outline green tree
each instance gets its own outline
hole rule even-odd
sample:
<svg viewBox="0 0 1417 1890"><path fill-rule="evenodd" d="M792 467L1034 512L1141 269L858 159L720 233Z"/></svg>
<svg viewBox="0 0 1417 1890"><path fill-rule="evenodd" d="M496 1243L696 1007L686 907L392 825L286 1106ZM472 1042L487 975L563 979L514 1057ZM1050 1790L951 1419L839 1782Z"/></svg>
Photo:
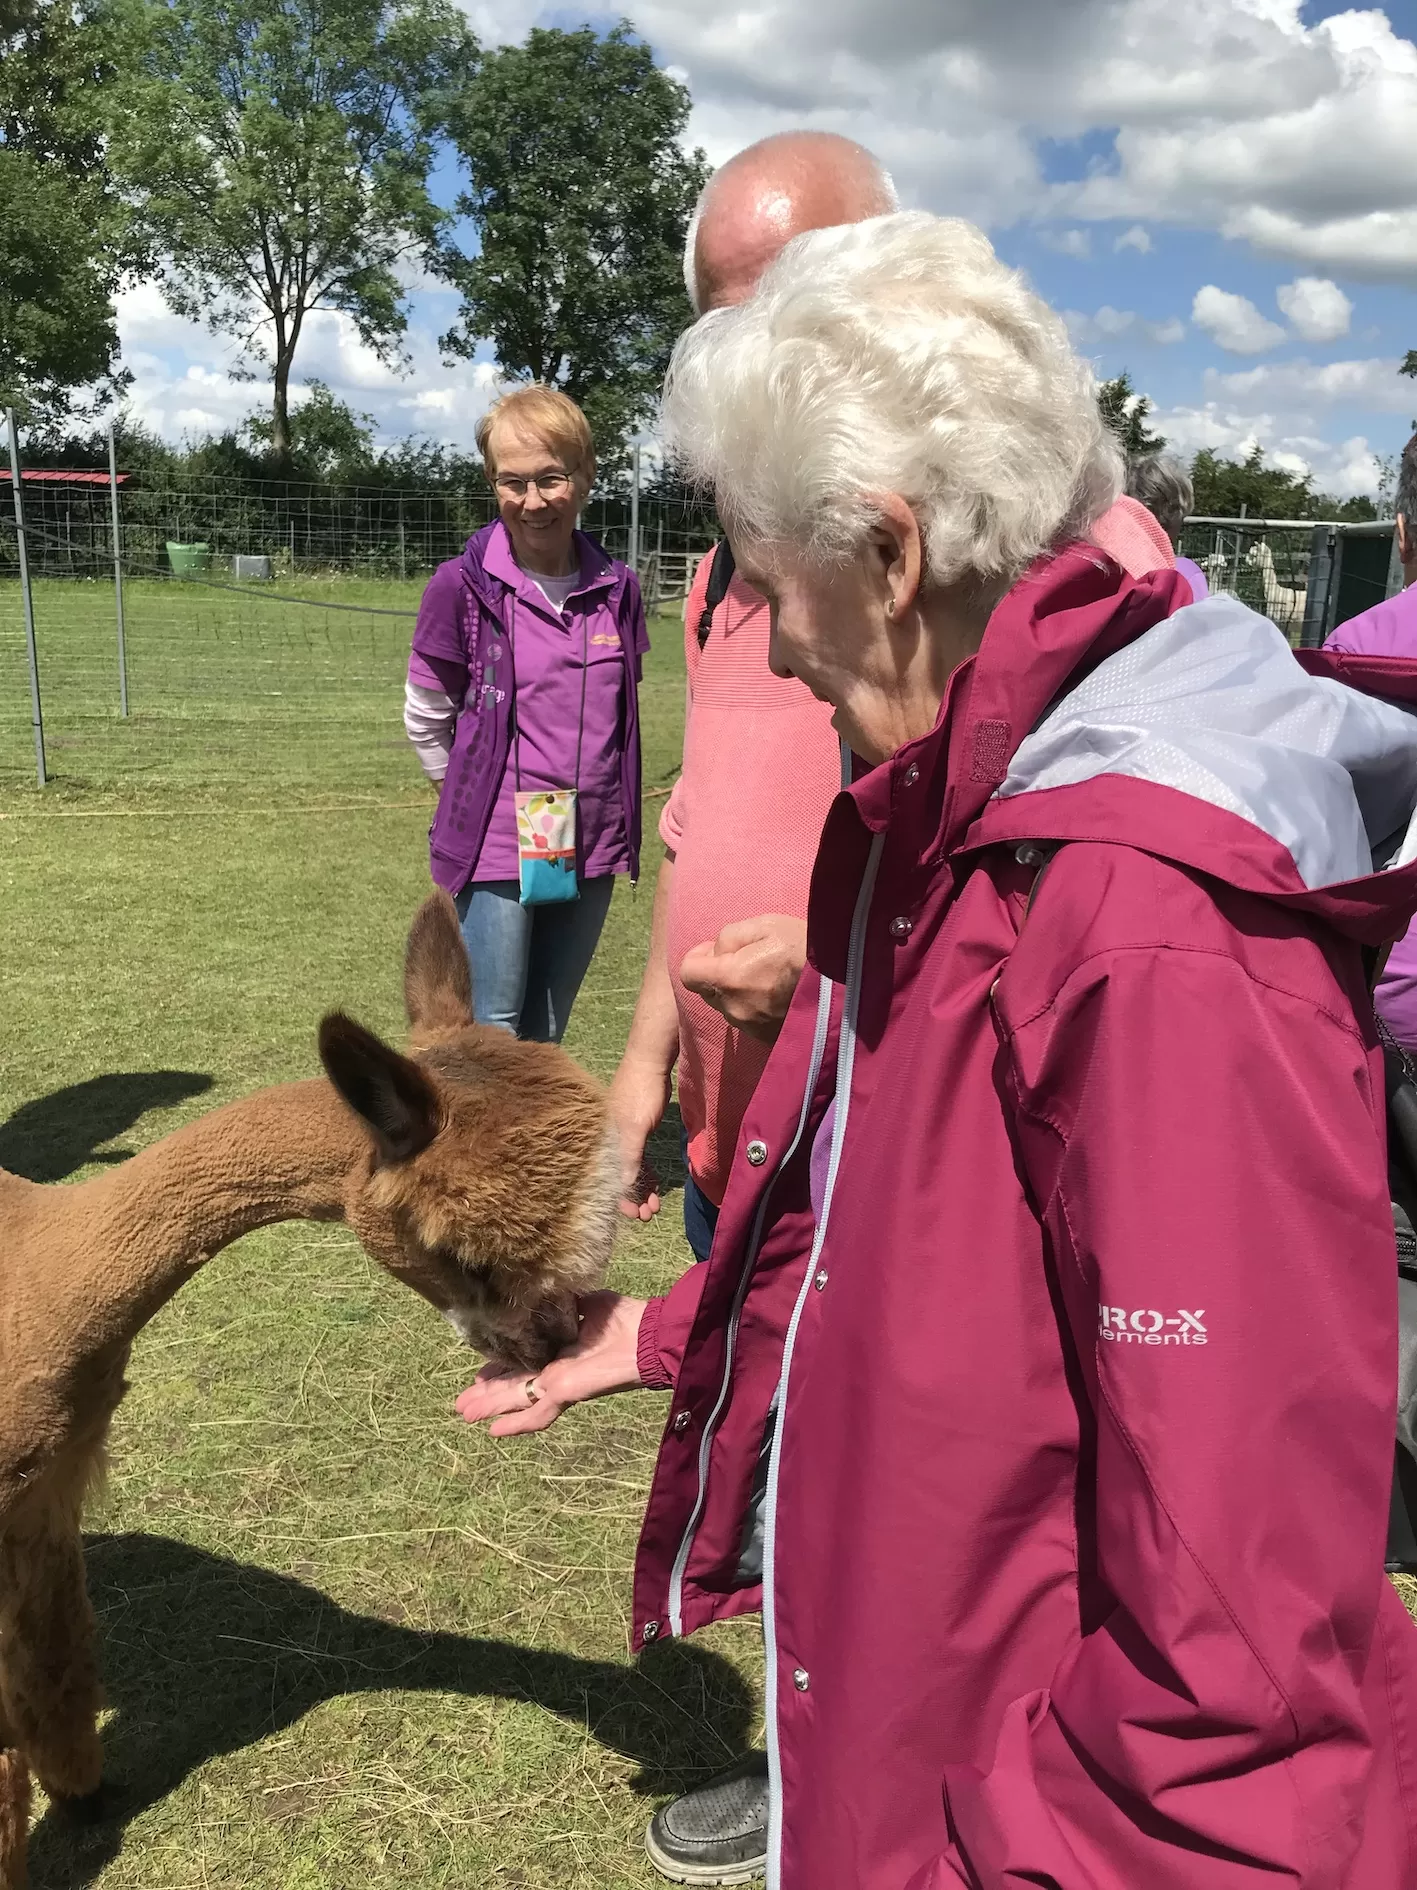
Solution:
<svg viewBox="0 0 1417 1890"><path fill-rule="evenodd" d="M448 122L470 179L456 206L471 222L480 246L476 255L448 249L441 267L462 294L461 322L443 341L448 350L470 356L481 339L490 339L506 373L558 386L587 410L603 462L614 464L627 438L651 413L675 338L692 316L682 280L682 252L689 216L709 171L704 155L680 147L691 103L685 87L654 65L652 53L623 22L608 33L533 29L525 44L489 53L458 94Z"/></svg>
<svg viewBox="0 0 1417 1890"><path fill-rule="evenodd" d="M1399 374L1417 379L1417 350L1408 350L1398 370Z"/></svg>
<svg viewBox="0 0 1417 1890"><path fill-rule="evenodd" d="M1243 461L1221 458L1208 448L1198 451L1191 467L1196 515L1231 518L1316 519L1359 522L1379 517L1377 506L1365 496L1340 500L1314 488L1312 474L1300 475L1266 463L1262 451L1257 444Z"/></svg>
<svg viewBox="0 0 1417 1890"><path fill-rule="evenodd" d="M113 298L126 270L139 260L133 228L107 170L103 121L123 49L122 19L111 0L0 0L0 405L13 404L28 422L51 423L70 411L76 388L114 384L119 345Z"/></svg>
<svg viewBox="0 0 1417 1890"><path fill-rule="evenodd" d="M1135 390L1128 371L1124 371L1115 377L1100 383L1097 392L1098 403L1104 421L1117 437L1128 460L1160 452L1167 443L1165 438L1148 430L1147 418L1154 410L1152 400Z"/></svg>
<svg viewBox="0 0 1417 1890"><path fill-rule="evenodd" d="M142 56L114 123L114 159L134 192L161 251L164 293L175 311L236 337L248 358L270 363L272 379L271 449L281 462L290 454L289 379L305 325L315 310L341 311L382 361L397 362L407 318L401 270L431 250L443 219L426 190L442 96L475 57L475 44L452 0L145 0L147 29Z"/></svg>
<svg viewBox="0 0 1417 1890"><path fill-rule="evenodd" d="M375 462L372 415L356 412L336 397L325 383L314 379L308 383L307 398L292 409L289 418L289 460L293 469L310 474L316 481L346 479L365 471ZM272 449L273 424L270 418L256 414L246 424L244 431L258 448Z"/></svg>

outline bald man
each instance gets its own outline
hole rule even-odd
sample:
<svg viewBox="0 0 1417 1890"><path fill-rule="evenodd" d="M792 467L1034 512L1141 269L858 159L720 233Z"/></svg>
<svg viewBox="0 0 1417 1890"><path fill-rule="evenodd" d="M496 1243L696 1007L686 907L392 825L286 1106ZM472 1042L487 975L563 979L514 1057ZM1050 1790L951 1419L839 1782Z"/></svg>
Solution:
<svg viewBox="0 0 1417 1890"><path fill-rule="evenodd" d="M732 573L726 544L701 566L686 606L685 634L689 684L683 768L659 827L667 851L657 880L650 951L626 1050L610 1092L625 1152L623 1211L647 1220L661 1207L657 1180L643 1160L646 1139L663 1117L676 1062L686 1150L685 1233L696 1260L707 1259L740 1123L804 965L809 877L827 810L841 783L841 759L830 710L795 679L775 678L768 667L769 612L765 601ZM745 300L786 243L800 232L861 220L898 209L895 187L877 160L859 144L833 134L794 131L761 141L732 158L710 179L691 221L685 255L686 284L696 315ZM651 1825L646 1845L655 1868L675 1882L738 1883L766 1865L767 1755L753 1753L739 1767L665 1807Z"/></svg>
<svg viewBox="0 0 1417 1890"><path fill-rule="evenodd" d="M731 158L709 181L691 220L686 248L686 284L696 315L742 302L752 294L763 272L794 235L894 211L899 205L893 183L877 159L860 144L833 133L798 131L768 137Z"/></svg>
<svg viewBox="0 0 1417 1890"><path fill-rule="evenodd" d="M767 665L768 610L760 596L734 577L712 609L706 608L713 569L706 560L690 593L685 616L689 698L682 773L659 826L667 851L657 884L650 954L625 1054L611 1092L625 1151L625 1212L649 1219L661 1205L656 1182L642 1164L645 1141L666 1110L671 1072L678 1063L690 1178L685 1197L686 1233L697 1258L706 1258L734 1137L804 962L806 895L824 814L840 782L839 750L828 710L798 680L773 678ZM764 140L734 157L710 179L691 222L685 260L686 283L696 314L745 300L786 242L799 233L893 211L898 205L890 177L866 149L835 134L796 131ZM725 545L717 552L720 586L727 575Z"/></svg>

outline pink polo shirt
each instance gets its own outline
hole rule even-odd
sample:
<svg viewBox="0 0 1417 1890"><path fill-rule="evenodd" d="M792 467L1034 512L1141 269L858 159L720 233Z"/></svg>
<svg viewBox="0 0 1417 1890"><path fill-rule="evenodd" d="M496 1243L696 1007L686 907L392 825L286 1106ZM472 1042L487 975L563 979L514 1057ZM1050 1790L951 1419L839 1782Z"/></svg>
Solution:
<svg viewBox="0 0 1417 1890"><path fill-rule="evenodd" d="M761 596L735 576L702 654L697 638L712 559L702 561L685 607L688 702L682 771L660 820L660 836L677 857L667 921L667 952L679 1021L678 1092L693 1179L712 1202L720 1204L742 1118L771 1047L729 1025L723 1017L682 985L678 970L686 953L732 922L770 913L805 917L811 873L825 814L840 784L839 742L830 724L832 711L795 679L777 679L768 668L769 611Z"/></svg>

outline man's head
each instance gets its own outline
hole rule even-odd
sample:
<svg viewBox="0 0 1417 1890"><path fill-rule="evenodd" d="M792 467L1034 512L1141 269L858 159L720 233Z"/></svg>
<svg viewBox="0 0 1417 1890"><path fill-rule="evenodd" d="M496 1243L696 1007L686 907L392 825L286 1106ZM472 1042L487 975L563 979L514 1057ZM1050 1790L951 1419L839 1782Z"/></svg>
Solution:
<svg viewBox="0 0 1417 1890"><path fill-rule="evenodd" d="M1396 527L1398 556L1402 566L1405 587L1417 584L1417 432L1408 441L1402 455L1395 501Z"/></svg>
<svg viewBox="0 0 1417 1890"><path fill-rule="evenodd" d="M787 242L804 231L853 223L899 208L893 181L877 159L860 144L832 132L794 131L766 138L738 153L716 172L702 193L690 223L685 254L685 282L696 314L745 301Z"/></svg>

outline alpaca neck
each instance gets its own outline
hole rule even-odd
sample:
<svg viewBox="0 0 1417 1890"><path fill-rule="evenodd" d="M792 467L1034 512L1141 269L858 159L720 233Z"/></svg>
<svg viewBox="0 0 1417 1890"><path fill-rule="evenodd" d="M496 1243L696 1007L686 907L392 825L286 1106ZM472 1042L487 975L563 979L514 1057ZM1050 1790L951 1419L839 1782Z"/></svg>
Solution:
<svg viewBox="0 0 1417 1890"><path fill-rule="evenodd" d="M62 1243L70 1257L63 1284L73 1313L69 1329L84 1340L81 1349L128 1339L215 1253L253 1229L289 1219L339 1220L370 1167L370 1142L361 1127L327 1082L318 1080L270 1088L226 1106L174 1132L101 1177L75 1186L43 1189L39 1195L51 1226L50 1248Z"/></svg>

